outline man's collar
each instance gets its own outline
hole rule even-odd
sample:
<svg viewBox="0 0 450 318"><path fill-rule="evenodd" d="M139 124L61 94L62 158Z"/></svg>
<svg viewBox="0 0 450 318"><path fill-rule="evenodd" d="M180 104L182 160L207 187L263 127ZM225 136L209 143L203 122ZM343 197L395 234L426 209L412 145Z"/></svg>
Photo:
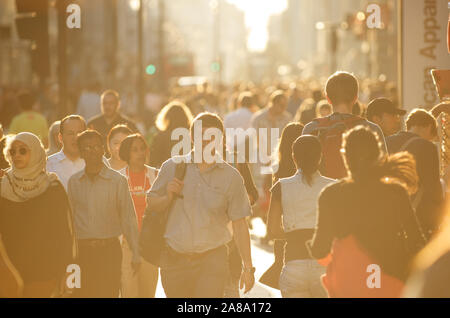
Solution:
<svg viewBox="0 0 450 318"><path fill-rule="evenodd" d="M109 171L110 169L103 163L102 167L100 171L97 176L99 176L103 178L104 179L110 179L111 177L109 173ZM83 178L85 176L87 177L86 169L85 167L82 171L82 172L79 177L79 179Z"/></svg>
<svg viewBox="0 0 450 318"><path fill-rule="evenodd" d="M211 168L217 167L222 168L224 168L226 163L220 155L216 153L215 156L216 161L211 165ZM192 151L184 157L186 158L185 161L187 163L195 163L194 160L195 156L194 155L194 150L190 150ZM226 152L222 155L226 156Z"/></svg>
<svg viewBox="0 0 450 318"><path fill-rule="evenodd" d="M66 160L66 156L62 149L61 150L53 155L53 157L57 159L60 162L64 160L65 158Z"/></svg>
<svg viewBox="0 0 450 318"><path fill-rule="evenodd" d="M60 162L66 159L72 162L75 162L81 159L80 157L76 158L78 159L72 160L69 158L67 156L64 152L62 148L59 152L54 155L57 159Z"/></svg>

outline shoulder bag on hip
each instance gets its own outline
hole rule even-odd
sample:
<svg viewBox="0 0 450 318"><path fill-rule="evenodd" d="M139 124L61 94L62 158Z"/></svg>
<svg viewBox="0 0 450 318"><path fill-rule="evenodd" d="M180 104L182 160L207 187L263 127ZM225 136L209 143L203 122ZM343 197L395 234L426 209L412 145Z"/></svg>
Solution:
<svg viewBox="0 0 450 318"><path fill-rule="evenodd" d="M158 267L160 264L160 257L165 245L165 241L164 236L170 211L176 199L176 196L170 203L167 209L162 212L156 212L147 207L142 222L142 226L139 239L140 251L141 256L148 262ZM186 162L181 162L176 165L175 172L175 177L180 180L183 180L186 172Z"/></svg>

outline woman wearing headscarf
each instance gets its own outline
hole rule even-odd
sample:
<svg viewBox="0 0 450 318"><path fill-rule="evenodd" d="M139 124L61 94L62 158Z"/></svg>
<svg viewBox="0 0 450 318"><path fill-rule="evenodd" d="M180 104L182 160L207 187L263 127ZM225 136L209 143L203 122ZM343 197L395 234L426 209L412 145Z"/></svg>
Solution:
<svg viewBox="0 0 450 318"><path fill-rule="evenodd" d="M5 156L11 166L0 180L0 231L5 248L12 263L18 271L24 282L23 296L42 298L56 296L65 273L67 265L73 263L76 250L72 227L72 216L66 192L55 174L46 172L46 155L45 150L37 136L31 133L23 132L10 138L5 149Z"/></svg>

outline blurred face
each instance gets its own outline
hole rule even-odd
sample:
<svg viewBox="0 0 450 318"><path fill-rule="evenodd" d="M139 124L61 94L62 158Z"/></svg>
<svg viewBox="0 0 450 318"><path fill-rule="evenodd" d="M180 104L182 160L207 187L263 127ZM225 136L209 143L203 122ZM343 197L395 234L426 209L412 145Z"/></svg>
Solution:
<svg viewBox="0 0 450 318"><path fill-rule="evenodd" d="M398 132L401 128L401 116L397 114L383 113L382 116L374 116L373 119L375 123L379 125L383 132L386 137L394 134Z"/></svg>
<svg viewBox="0 0 450 318"><path fill-rule="evenodd" d="M319 112L321 117L323 118L328 116L331 115L331 110L328 108L322 107L324 108L321 108Z"/></svg>
<svg viewBox="0 0 450 318"><path fill-rule="evenodd" d="M114 117L116 114L117 110L119 106L119 102L114 95L110 94L107 95L106 94L102 100L102 110L103 114L107 117Z"/></svg>
<svg viewBox="0 0 450 318"><path fill-rule="evenodd" d="M15 168L19 169L23 169L27 167L29 163L31 154L30 150L27 145L20 141L14 141L11 146L9 152L12 159L12 162Z"/></svg>
<svg viewBox="0 0 450 318"><path fill-rule="evenodd" d="M280 98L277 103L275 103L273 107L275 111L276 115L280 115L287 109L288 101L286 97L282 97L284 98Z"/></svg>
<svg viewBox="0 0 450 318"><path fill-rule="evenodd" d="M436 140L437 138L437 136L433 135L432 132L431 126L415 126L413 130L412 128L411 131L412 131L421 137L427 140L432 142Z"/></svg>
<svg viewBox="0 0 450 318"><path fill-rule="evenodd" d="M214 145L216 141L216 135L214 134L210 134L206 137L205 133L206 133L208 129L214 129L218 131L222 137L223 138L224 138L223 134L220 131L220 129L213 127L202 127L202 135L198 138L201 138L202 144L202 153L206 155L208 155L204 153L206 147L208 147L208 145L212 144ZM211 150L211 156L214 156L216 151L216 147L212 147ZM194 146L195 146L195 142L194 138L196 138L196 136L191 136L191 141ZM219 147L221 146L220 144Z"/></svg>
<svg viewBox="0 0 450 318"><path fill-rule="evenodd" d="M83 140L80 145L80 152L81 158L85 159L86 165L98 165L102 163L104 152L103 143L101 139L96 137L92 137Z"/></svg>
<svg viewBox="0 0 450 318"><path fill-rule="evenodd" d="M127 134L121 133L117 133L113 136L114 137L110 139L109 146L112 158L115 160L120 160L119 153L120 145L123 140L127 137Z"/></svg>
<svg viewBox="0 0 450 318"><path fill-rule="evenodd" d="M60 138L64 148L64 152L70 154L74 156L79 156L79 151L76 140L77 139L77 135L85 130L85 126L83 122L79 120L72 119L65 121L62 134L60 134Z"/></svg>
<svg viewBox="0 0 450 318"><path fill-rule="evenodd" d="M148 150L144 142L141 140L137 139L133 141L130 151L130 163L129 161L130 166L144 166Z"/></svg>

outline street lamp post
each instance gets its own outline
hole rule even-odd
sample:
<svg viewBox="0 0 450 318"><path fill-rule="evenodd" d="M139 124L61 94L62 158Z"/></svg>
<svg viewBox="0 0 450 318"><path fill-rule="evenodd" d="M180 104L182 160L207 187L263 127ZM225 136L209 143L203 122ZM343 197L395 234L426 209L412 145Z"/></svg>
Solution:
<svg viewBox="0 0 450 318"><path fill-rule="evenodd" d="M165 65L164 61L165 49L164 28L165 22L165 5L164 0L159 0L158 5L159 9L158 26L158 68L159 68L157 77L159 81L159 84L161 92L165 92L167 87L166 86L167 82L165 70Z"/></svg>
<svg viewBox="0 0 450 318"><path fill-rule="evenodd" d="M221 81L222 63L220 53L220 22L221 24L220 17L220 12L221 0L210 0L210 6L212 10L214 18L213 33L213 58L214 60L212 66L212 71L214 72L213 77L213 81L216 87L219 85Z"/></svg>
<svg viewBox="0 0 450 318"><path fill-rule="evenodd" d="M66 14L67 0L61 0L56 2L58 15L58 67L57 71L58 75L59 97L59 114L60 118L64 117L67 112L67 48L66 17L65 19Z"/></svg>
<svg viewBox="0 0 450 318"><path fill-rule="evenodd" d="M138 38L137 40L138 44L137 50L137 64L138 80L137 78L138 84L138 110L141 115L144 108L144 81L143 58L144 54L143 49L144 51L143 42L143 14L144 0L139 0L139 9L137 13L138 15Z"/></svg>

